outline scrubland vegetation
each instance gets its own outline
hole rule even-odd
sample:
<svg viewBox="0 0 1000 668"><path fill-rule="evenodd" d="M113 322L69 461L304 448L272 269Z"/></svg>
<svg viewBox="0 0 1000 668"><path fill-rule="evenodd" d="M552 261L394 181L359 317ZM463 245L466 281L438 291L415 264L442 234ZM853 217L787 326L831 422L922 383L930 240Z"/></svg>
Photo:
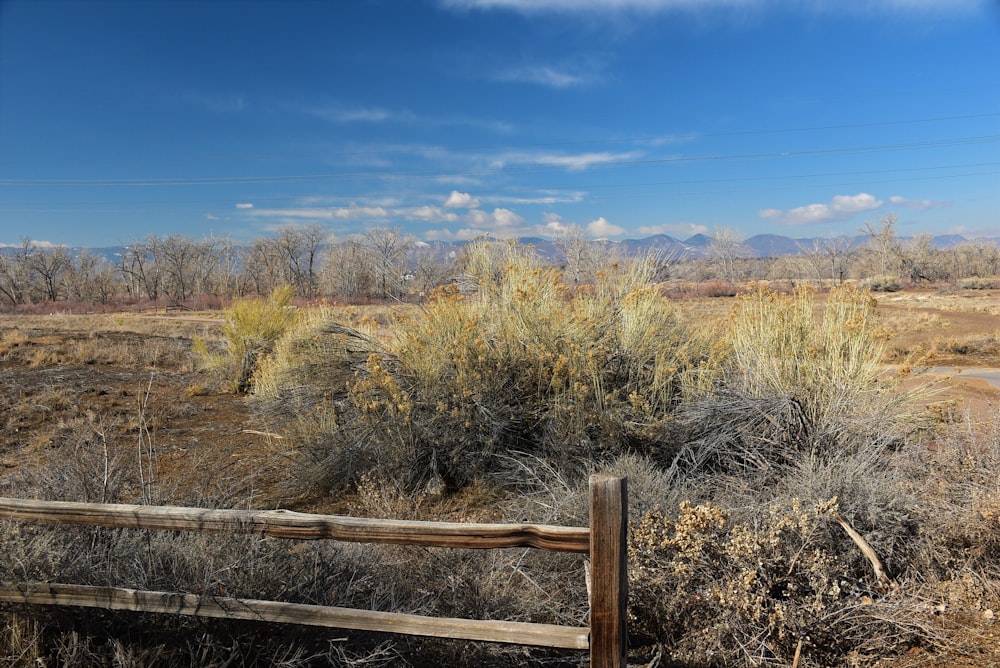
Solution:
<svg viewBox="0 0 1000 668"><path fill-rule="evenodd" d="M1000 661L994 618L1000 598L1000 421L942 410L912 369L935 348L938 323L924 319L930 345L916 354L891 348L889 341L921 320L914 314L887 316L864 287L793 288L747 285L721 309L670 297L662 258L652 255L560 271L517 244L481 242L467 246L457 282L436 288L421 305L360 312L324 305L291 310L289 289L232 302L216 335L202 324L184 334L188 349L145 363L179 375L205 401L246 393L247 425L269 444L261 454L273 473L264 492L251 477L229 485L158 484L155 414L138 400L130 429L115 431L103 415L89 414L50 446L67 455L7 480L3 492L12 496L230 506L270 503L380 517L587 524L587 474L601 471L630 477L629 621L636 662L659 652L661 665L992 665ZM586 595L581 559L528 551L468 551L294 543L251 537L212 537L39 527L0 523L0 581L50 580L329 604L453 616L585 625ZM466 643L266 628L241 624L8 607L4 608L0 660L13 665L471 665L580 664L579 654ZM32 337L12 327L0 338L0 357L9 361L26 354Z"/></svg>

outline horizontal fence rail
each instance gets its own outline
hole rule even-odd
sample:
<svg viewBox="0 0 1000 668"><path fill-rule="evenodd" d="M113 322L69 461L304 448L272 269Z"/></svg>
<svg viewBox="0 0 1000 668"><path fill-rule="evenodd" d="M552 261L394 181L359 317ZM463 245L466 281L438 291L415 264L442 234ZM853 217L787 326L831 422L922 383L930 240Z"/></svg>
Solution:
<svg viewBox="0 0 1000 668"><path fill-rule="evenodd" d="M193 532L251 534L277 538L312 540L328 539L347 542L405 544L424 546L481 549L528 547L554 551L588 553L590 548L590 528L523 524L481 524L390 520L300 513L286 510L240 510L191 508L187 507L86 503L0 498L0 519L118 528L157 530L177 530Z"/></svg>
<svg viewBox="0 0 1000 668"><path fill-rule="evenodd" d="M570 527L530 524L487 524L405 521L308 514L282 510L228 510L117 504L97 504L0 498L0 519L111 528L249 534L278 538L396 544L471 549L532 548L589 555L591 562L589 592L591 613L589 627L438 617L237 598L55 583L0 584L0 602L93 607L108 609L287 623L346 629L495 642L590 651L591 664L600 668L626 666L627 540L627 488L625 478L592 475L590 482L591 527Z"/></svg>
<svg viewBox="0 0 1000 668"><path fill-rule="evenodd" d="M518 622L429 617L420 615L361 610L349 608L222 597L205 597L193 594L49 583L33 583L29 585L0 586L0 601L41 605L66 605L121 610L283 623L354 630L390 632L402 634L583 650L589 649L589 628Z"/></svg>

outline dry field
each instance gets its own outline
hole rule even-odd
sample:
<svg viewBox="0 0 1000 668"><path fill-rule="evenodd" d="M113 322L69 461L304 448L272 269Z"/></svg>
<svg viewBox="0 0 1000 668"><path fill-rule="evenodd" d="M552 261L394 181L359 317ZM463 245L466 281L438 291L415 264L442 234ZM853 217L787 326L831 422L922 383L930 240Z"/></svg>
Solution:
<svg viewBox="0 0 1000 668"><path fill-rule="evenodd" d="M393 506L376 494L366 501L364 489L337 497L305 492L290 483L291 439L253 412L245 399L234 395L216 370L206 368L193 350L196 339L215 349L224 346L218 312L182 315L2 316L0 329L0 496L44 495L54 499L118 500L285 508L313 512L399 513L411 518L488 519L497 504L496 491L472 486L457 495L422 501L420 508L407 508L404 496ZM995 419L1000 390L1000 291L939 291L927 290L877 295L879 322L886 342L885 373L911 373L915 383L931 382L933 393L923 401L938 411L942 423L967 421L972 426ZM344 324L383 340L393 340L420 306L344 306L337 312ZM675 302L681 318L712 330L723 331L733 298L689 298ZM998 657L991 649L986 664Z"/></svg>
<svg viewBox="0 0 1000 668"><path fill-rule="evenodd" d="M3 425L0 431L0 491L16 497L26 484L59 468L70 468L66 461L82 455L80 443L100 440L136 459L139 443L153 451L155 483L166 497L197 499L228 497L237 502L317 511L345 506L330 499L303 498L280 484L286 476L283 438L252 417L245 400L230 393L215 373L202 369L191 345L196 337L221 346L220 312L174 315L89 315L3 316L0 320L0 403ZM928 289L878 295L878 310L887 343L886 369L911 368L917 382L931 382L933 393L927 401L940 404L955 416L970 413L982 420L994 416L1000 401L1000 291L971 290L942 292ZM390 341L421 308L412 305L337 306L337 316L345 325ZM722 297L676 299L676 307L684 319L721 332L734 299ZM80 490L52 488L52 495L69 498Z"/></svg>

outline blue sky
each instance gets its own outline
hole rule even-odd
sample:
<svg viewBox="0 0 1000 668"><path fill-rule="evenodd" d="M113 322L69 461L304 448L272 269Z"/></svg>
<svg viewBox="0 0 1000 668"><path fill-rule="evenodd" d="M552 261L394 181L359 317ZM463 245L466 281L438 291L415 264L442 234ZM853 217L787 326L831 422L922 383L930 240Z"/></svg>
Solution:
<svg viewBox="0 0 1000 668"><path fill-rule="evenodd" d="M92 246L114 245L151 234L214 235L249 241L287 224L320 223L339 238L375 226L400 228L422 240L555 235L575 224L595 237L636 238L662 233L681 238L727 226L746 236L764 232L804 237L850 234L892 210L900 218L899 232L1000 236L1000 4L993 0L348 0L333 2L217 2L0 0L0 244L35 241Z"/></svg>

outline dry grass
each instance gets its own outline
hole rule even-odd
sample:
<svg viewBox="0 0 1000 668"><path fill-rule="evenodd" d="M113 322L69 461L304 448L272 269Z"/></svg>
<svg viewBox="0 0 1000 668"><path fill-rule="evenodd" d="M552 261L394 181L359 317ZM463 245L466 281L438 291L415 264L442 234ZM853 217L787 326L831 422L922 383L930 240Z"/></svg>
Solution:
<svg viewBox="0 0 1000 668"><path fill-rule="evenodd" d="M270 428L292 436L306 454L304 473L316 483L338 489L349 488L369 468L417 492L429 485L457 490L483 476L501 479L510 468L513 454L545 457L580 474L592 458L628 447L652 448L662 438L673 407L685 398L708 392L718 355L708 337L685 327L672 306L651 282L657 265L654 257L603 273L594 289L571 294L557 271L541 267L532 257L506 245L472 248L467 264L470 277L480 280L475 296L462 295L456 288L439 290L422 310L403 321L398 339L378 341L371 326L367 336L340 324L329 309L319 309L279 344L257 378L261 415L270 421L283 414L307 415L319 429L310 429L300 420L271 422Z"/></svg>
<svg viewBox="0 0 1000 668"><path fill-rule="evenodd" d="M883 427L911 423L913 416L904 410L911 397L883 375L881 364L884 354L884 340L876 313L876 303L867 293L845 286L831 291L819 316L815 311L812 295L808 290L800 290L793 296L778 295L760 288L740 298L734 307L731 323L733 389L741 395L752 398L787 397L801 409L809 449L831 452L847 447L877 424Z"/></svg>

